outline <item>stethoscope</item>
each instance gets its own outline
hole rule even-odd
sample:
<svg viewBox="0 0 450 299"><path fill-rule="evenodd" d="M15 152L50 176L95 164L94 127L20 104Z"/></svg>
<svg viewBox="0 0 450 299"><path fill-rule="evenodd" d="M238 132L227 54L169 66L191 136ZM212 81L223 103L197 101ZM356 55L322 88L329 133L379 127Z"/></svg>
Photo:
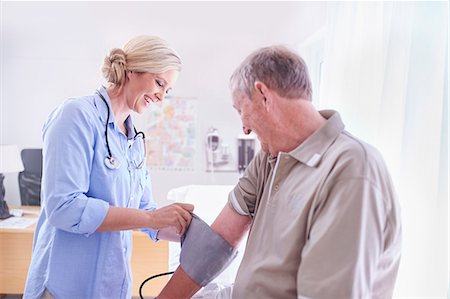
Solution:
<svg viewBox="0 0 450 299"><path fill-rule="evenodd" d="M98 94L105 104L107 108L107 118L105 128L105 134L106 146L108 151L108 155L104 160L105 166L112 170L118 169L121 165L120 161L112 156L112 155L109 144L108 137L108 127L110 116L110 108L106 100L101 93L97 90L96 93ZM140 169L143 167L145 159L146 154L145 135L142 131L138 132L134 126L135 136L133 137L133 141L135 141L138 136L142 134L142 141L144 145L144 157L142 161L137 165L135 165L135 168Z"/></svg>

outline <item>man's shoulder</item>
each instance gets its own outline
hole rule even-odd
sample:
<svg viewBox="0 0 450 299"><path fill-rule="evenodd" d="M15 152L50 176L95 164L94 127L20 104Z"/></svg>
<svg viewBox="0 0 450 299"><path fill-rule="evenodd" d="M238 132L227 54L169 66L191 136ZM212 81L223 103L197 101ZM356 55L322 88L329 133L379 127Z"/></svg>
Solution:
<svg viewBox="0 0 450 299"><path fill-rule="evenodd" d="M344 171L346 176L365 177L370 177L376 174L386 173L387 171L384 161L379 151L373 146L367 143L347 132L343 131L332 147L331 150L332 154L330 158L336 159L334 163Z"/></svg>
<svg viewBox="0 0 450 299"><path fill-rule="evenodd" d="M347 131L343 131L337 140L340 144L341 149L344 153L353 155L353 159L358 159L359 161L364 160L371 157L380 155L379 151L373 146L366 142L356 137Z"/></svg>

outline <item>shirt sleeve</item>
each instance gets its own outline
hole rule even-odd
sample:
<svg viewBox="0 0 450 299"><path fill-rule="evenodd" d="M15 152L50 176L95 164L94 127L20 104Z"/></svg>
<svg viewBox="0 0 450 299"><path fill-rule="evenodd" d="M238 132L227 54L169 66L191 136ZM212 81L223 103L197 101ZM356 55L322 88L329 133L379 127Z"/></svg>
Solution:
<svg viewBox="0 0 450 299"><path fill-rule="evenodd" d="M52 113L43 130L43 137L44 141L43 148L43 176L42 181L43 207L51 225L59 229L73 233L89 235L96 231L105 218L109 208L109 203L101 199L85 196L89 189L91 168L94 153L95 131L87 110L82 107L78 100L69 100Z"/></svg>
<svg viewBox="0 0 450 299"><path fill-rule="evenodd" d="M301 261L297 277L297 286L298 298L371 298L371 286L377 269L378 259L383 249L383 234L386 224L386 213L381 191L366 178L347 178L336 182L327 194L322 194L321 204L317 209L308 235L308 239L301 254Z"/></svg>
<svg viewBox="0 0 450 299"><path fill-rule="evenodd" d="M243 175L239 180L237 184L233 190L229 193L228 200L231 205L238 214L243 215L249 215L253 217L258 196L258 177L261 166L262 161L264 161L264 151L259 151L255 158L250 162Z"/></svg>
<svg viewBox="0 0 450 299"><path fill-rule="evenodd" d="M152 211L156 209L157 209L157 205L155 201L153 200L152 189L151 180L147 170L146 169L145 181L144 192L140 202L139 209ZM153 241L157 241L160 239L157 239L157 234L159 230L149 228L146 228L139 230L147 234Z"/></svg>

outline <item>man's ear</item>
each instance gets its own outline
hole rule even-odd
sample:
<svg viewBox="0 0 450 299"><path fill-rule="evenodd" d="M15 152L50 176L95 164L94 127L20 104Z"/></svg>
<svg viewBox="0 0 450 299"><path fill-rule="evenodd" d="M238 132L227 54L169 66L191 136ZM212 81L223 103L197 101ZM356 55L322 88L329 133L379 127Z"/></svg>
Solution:
<svg viewBox="0 0 450 299"><path fill-rule="evenodd" d="M267 87L263 82L259 81L255 81L254 86L257 92L258 91L263 97L266 91L267 93Z"/></svg>
<svg viewBox="0 0 450 299"><path fill-rule="evenodd" d="M267 86L267 85L260 81L255 81L254 86L257 92L262 96L263 104L266 108L268 111L269 109L271 97L270 94L271 94L270 90Z"/></svg>

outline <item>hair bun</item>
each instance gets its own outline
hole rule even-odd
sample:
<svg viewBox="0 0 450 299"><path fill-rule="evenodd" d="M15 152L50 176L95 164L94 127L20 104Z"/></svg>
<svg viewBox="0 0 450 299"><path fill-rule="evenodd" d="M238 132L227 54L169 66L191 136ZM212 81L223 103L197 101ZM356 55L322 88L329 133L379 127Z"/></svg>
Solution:
<svg viewBox="0 0 450 299"><path fill-rule="evenodd" d="M110 52L104 59L104 63L102 67L102 72L104 77L108 82L116 84L121 85L125 79L126 69L127 69L126 64L126 55L123 50L118 48L113 48Z"/></svg>
<svg viewBox="0 0 450 299"><path fill-rule="evenodd" d="M111 50L108 58L111 63L111 64L116 63L126 65L126 56L125 52L121 49L117 48Z"/></svg>

